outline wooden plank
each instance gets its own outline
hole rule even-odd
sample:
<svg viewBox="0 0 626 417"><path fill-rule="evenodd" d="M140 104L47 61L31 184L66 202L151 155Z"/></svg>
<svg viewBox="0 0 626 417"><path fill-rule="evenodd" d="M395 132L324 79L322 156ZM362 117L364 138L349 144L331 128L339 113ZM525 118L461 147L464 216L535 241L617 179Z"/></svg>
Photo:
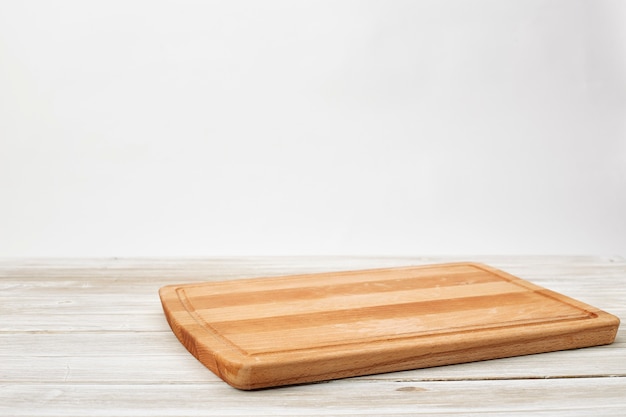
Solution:
<svg viewBox="0 0 626 417"><path fill-rule="evenodd" d="M205 365L228 383L240 389L250 389L458 363L613 343L619 323L617 317L482 264L470 263L456 263L430 266L380 269L245 280L163 287L160 292L164 310L172 329L185 347Z"/></svg>
<svg viewBox="0 0 626 417"><path fill-rule="evenodd" d="M621 417L626 407L626 378L580 378L576 379L536 380L489 381L406 382L355 380L334 381L330 384L314 384L259 391L237 391L220 382L200 384L17 384L4 385L0 391L0 415L10 415L16 417L55 416L175 416L352 416L411 415L464 416L470 415L509 416L545 415L566 417L596 415Z"/></svg>
<svg viewBox="0 0 626 417"><path fill-rule="evenodd" d="M197 383L220 380L216 376L191 356L169 331L161 334L140 333L98 334L36 334L0 335L0 381L7 383L26 382L115 383ZM626 377L626 341L618 341L611 345L472 363L381 374L363 377L372 380L430 381L500 379L518 379L594 377Z"/></svg>
<svg viewBox="0 0 626 417"><path fill-rule="evenodd" d="M42 314L30 312L22 314L18 313L5 314L4 319L0 321L0 333L36 333L41 332L56 333L93 332L118 332L122 331L133 332L152 332L165 331L170 328L164 320L163 313L159 311L152 311L148 313L131 312L127 313L99 311L95 313L86 312L81 316L68 313L53 312Z"/></svg>
<svg viewBox="0 0 626 417"><path fill-rule="evenodd" d="M30 382L69 383L148 383L152 384L199 383L221 380L187 353L177 341L178 346L165 342L160 346L170 352L161 354L142 354L137 351L148 345L142 344L124 350L112 348L113 353L97 349L92 353L73 354L69 353L63 356L13 355L1 357L0 382L7 384ZM596 377L626 377L626 346L622 345L609 348L599 347L569 351L563 351L478 362L372 375L354 378L384 381L450 381L565 378ZM121 339L121 343L129 343L133 340Z"/></svg>

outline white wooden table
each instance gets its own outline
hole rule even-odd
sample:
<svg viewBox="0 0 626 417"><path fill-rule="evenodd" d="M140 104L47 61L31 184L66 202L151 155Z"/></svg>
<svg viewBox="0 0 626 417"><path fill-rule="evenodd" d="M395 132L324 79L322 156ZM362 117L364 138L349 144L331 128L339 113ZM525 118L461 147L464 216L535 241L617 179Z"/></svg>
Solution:
<svg viewBox="0 0 626 417"><path fill-rule="evenodd" d="M615 257L430 257L392 258L315 257L311 258L141 259L106 259L0 260L0 416L218 416L403 415L435 414L439 416L478 415L503 416L536 414L542 416L626 416L626 331L621 327L614 345L363 377L320 383L247 392L229 387L194 359L175 338L164 318L156 290L168 284L340 270L426 264L467 260L483 262L626 318L626 259Z"/></svg>

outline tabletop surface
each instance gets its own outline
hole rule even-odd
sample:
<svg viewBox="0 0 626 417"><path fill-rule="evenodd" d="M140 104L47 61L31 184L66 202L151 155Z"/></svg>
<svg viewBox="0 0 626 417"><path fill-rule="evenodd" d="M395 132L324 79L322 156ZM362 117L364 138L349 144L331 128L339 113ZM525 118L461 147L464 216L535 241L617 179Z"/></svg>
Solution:
<svg viewBox="0 0 626 417"><path fill-rule="evenodd" d="M166 285L284 275L468 261L483 262L527 280L592 305L622 318L626 317L626 259L618 257L564 256L476 256L470 257L298 257L153 259L0 259L0 416L71 416L94 415L137 416L305 416L328 415L354 416L435 414L439 416L479 415L500 416L536 414L543 416L599 415L623 416L626 409L626 334L622 326L613 345L343 379L335 381L243 392L228 386L187 352L168 327L158 296L158 289Z"/></svg>

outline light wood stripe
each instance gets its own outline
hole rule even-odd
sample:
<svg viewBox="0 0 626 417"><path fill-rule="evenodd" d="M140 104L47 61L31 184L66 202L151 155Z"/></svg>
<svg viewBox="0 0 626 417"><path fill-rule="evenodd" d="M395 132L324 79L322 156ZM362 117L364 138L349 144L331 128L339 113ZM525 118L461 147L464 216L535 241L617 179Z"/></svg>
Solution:
<svg viewBox="0 0 626 417"><path fill-rule="evenodd" d="M382 270L378 269L309 274L259 278L241 279L234 281L211 282L208 286L204 282L197 285L186 285L187 288L193 289L194 293L198 295L216 295L225 294L229 296L237 294L261 291L272 291L286 289L294 289L313 286L329 286L343 284L370 282L385 280L408 279L430 279L434 278L447 279L460 276L461 279L474 275L483 275L486 279L493 274L471 264L452 264L444 270L436 265L430 266L408 267L391 268Z"/></svg>
<svg viewBox="0 0 626 417"><path fill-rule="evenodd" d="M299 300L285 301L278 303L264 303L257 306L253 304L216 308L206 308L202 305L194 302L194 297L188 298L184 295L186 289L180 289L179 293L201 318L209 323L214 322L256 319L297 314L318 313L339 310L355 309L378 306L440 300L450 300L467 296L467 287L463 285L458 286L440 287L402 291L387 292L384 299L377 293L360 294L349 296L342 295L310 300ZM471 285L473 296L494 295L528 291L526 288L507 282L491 282Z"/></svg>
<svg viewBox="0 0 626 417"><path fill-rule="evenodd" d="M295 299L304 301L337 296L343 297L362 294L395 292L405 290L425 289L464 285L470 285L493 282L502 282L502 279L492 274L488 274L480 270L471 273L418 277L379 279L375 281L340 283L329 285L313 285L304 287L292 288L272 289L256 291L250 291L246 285L241 285L246 291L227 295L213 293L210 288L206 288L204 292L195 292L189 301L195 305L206 306L211 309L224 307L280 303Z"/></svg>

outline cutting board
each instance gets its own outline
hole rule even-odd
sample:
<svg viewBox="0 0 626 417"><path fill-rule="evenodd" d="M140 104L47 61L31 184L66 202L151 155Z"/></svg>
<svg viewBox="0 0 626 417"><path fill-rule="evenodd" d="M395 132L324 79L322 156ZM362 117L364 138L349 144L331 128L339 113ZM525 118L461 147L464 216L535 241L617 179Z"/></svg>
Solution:
<svg viewBox="0 0 626 417"><path fill-rule="evenodd" d="M619 324L618 318L598 309L482 264L469 263L439 265L315 274L167 286L160 289L160 296L166 317L175 335L198 360L230 385L244 390L443 365L607 344L613 343Z"/></svg>

